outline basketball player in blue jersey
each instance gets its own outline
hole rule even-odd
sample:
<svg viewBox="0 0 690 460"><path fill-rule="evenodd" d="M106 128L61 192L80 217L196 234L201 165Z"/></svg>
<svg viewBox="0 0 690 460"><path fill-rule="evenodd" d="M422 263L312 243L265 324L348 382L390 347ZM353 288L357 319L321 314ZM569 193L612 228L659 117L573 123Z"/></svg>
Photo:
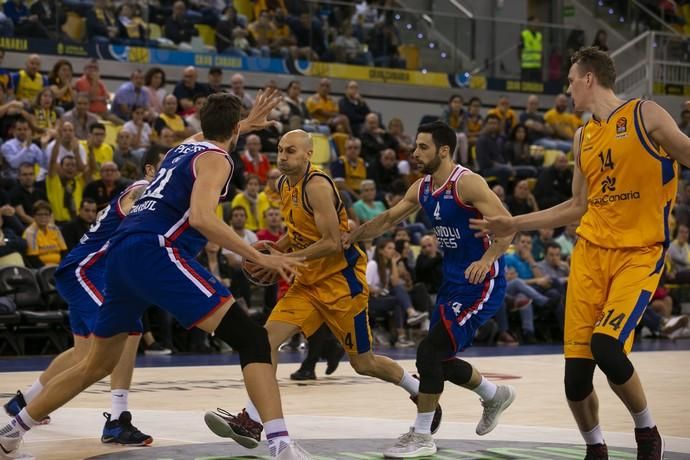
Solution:
<svg viewBox="0 0 690 460"><path fill-rule="evenodd" d="M377 237L422 208L430 220L443 252L443 281L437 297L437 305L432 315L429 333L418 347L416 364L421 379L418 400L418 413L413 427L399 438L395 445L384 452L386 458L413 458L433 455L437 450L430 430L435 408L443 390L445 380L469 389L479 395L484 408L482 417L476 428L477 435L485 435L494 429L502 412L511 404L515 397L514 389L510 386L496 385L485 378L467 362L456 357L456 353L470 346L478 328L493 316L502 304L506 285L502 255L510 244L510 236L491 241L487 238L476 238L469 226L469 219L476 216L509 215L482 177L455 163L451 160L456 144L455 132L442 121L419 126L413 158L420 163L426 176L411 186L403 200L351 233L343 235L345 245Z"/></svg>
<svg viewBox="0 0 690 460"><path fill-rule="evenodd" d="M85 359L94 340L93 333L98 317L98 310L102 306L105 281L105 260L106 244L138 198L155 175L165 152L159 149L153 148L148 150L143 159L144 179L132 184L100 212L96 221L81 239L79 244L64 258L55 274L57 290L68 306L70 324L74 339L74 346L57 356L33 384L23 394L20 390L4 407L9 416L15 416L40 393L43 387L55 376ZM107 420L103 430L102 442L129 445L147 445L153 441L152 437L141 432L131 424L131 414L128 410L128 393L131 382L136 355L141 335L138 331L128 337L121 358L111 374L111 388L112 408L110 413L105 413Z"/></svg>
<svg viewBox="0 0 690 460"><path fill-rule="evenodd" d="M167 154L156 176L122 222L109 244L106 262L105 296L93 333L95 338L87 359L52 379L33 401L0 430L0 457L15 454L24 434L41 419L69 401L81 391L112 372L118 361L129 333L141 331L141 317L148 305L156 305L172 313L182 325L190 328L195 326L222 339L238 351L245 384L249 395L264 421L271 457L283 460L309 459L309 455L290 439L283 417L278 386L272 368L270 347L265 329L253 321L239 308L233 308L234 300L228 290L196 261L195 257L209 239L261 266L273 269L286 279L301 265L300 258L287 255L262 254L247 244L215 215L218 202L228 191L233 165L228 153L234 146L240 131L241 100L230 94L220 93L210 96L200 111L202 133L172 149ZM270 91L256 97L264 118L279 101L275 93Z"/></svg>

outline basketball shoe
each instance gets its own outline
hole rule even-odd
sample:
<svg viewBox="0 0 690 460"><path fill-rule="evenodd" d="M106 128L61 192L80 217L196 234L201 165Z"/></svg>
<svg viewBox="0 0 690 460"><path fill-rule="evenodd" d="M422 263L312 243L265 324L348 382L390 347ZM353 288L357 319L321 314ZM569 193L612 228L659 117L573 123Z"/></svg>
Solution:
<svg viewBox="0 0 690 460"><path fill-rule="evenodd" d="M664 441L659 432L656 426L649 428L635 428L635 438L638 446L637 459L640 460L662 460L664 452Z"/></svg>
<svg viewBox="0 0 690 460"><path fill-rule="evenodd" d="M251 419L244 408L237 416L228 413L228 411L218 408L216 412L210 411L206 412L204 419L209 429L218 436L232 439L244 447L252 449L257 447L260 443L263 425Z"/></svg>
<svg viewBox="0 0 690 460"><path fill-rule="evenodd" d="M101 439L102 443L109 443L133 446L142 446L151 444L154 441L152 437L143 433L131 424L132 416L129 411L122 412L117 420L111 420L111 414L106 412L102 413L106 419Z"/></svg>
<svg viewBox="0 0 690 460"><path fill-rule="evenodd" d="M495 395L492 399L487 401L481 400L481 403L484 408L482 416L476 428L476 433L481 436L489 433L497 426L500 415L513 403L516 393L513 387L508 385L498 385Z"/></svg>
<svg viewBox="0 0 690 460"><path fill-rule="evenodd" d="M608 445L599 443L600 444L587 445L586 455L584 460L609 460L607 446Z"/></svg>
<svg viewBox="0 0 690 460"><path fill-rule="evenodd" d="M271 448L271 457L277 460L309 460L311 459L310 455L303 449L293 441L288 444L281 443L281 446L273 448Z"/></svg>
<svg viewBox="0 0 690 460"><path fill-rule="evenodd" d="M18 451L22 441L21 436L11 437L4 435L0 435L0 459L14 459L19 458L20 455Z"/></svg>
<svg viewBox="0 0 690 460"><path fill-rule="evenodd" d="M18 390L15 396L14 396L3 406L5 411L9 416L14 417L26 406L26 402L23 395L21 391ZM41 420L40 425L49 424L51 420L50 416L46 416Z"/></svg>
<svg viewBox="0 0 690 460"><path fill-rule="evenodd" d="M394 445L390 448L384 451L384 458L395 458L393 459L424 457L435 454L437 450L434 440L430 434L421 434L415 432L414 427L410 427L410 431L400 436Z"/></svg>

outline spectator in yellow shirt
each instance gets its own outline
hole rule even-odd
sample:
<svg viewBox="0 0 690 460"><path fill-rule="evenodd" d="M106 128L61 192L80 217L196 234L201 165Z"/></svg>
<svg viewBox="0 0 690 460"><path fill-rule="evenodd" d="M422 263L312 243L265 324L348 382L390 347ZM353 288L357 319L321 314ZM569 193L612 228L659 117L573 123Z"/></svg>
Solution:
<svg viewBox="0 0 690 460"><path fill-rule="evenodd" d="M260 183L258 176L252 175L246 175L246 181L245 190L235 196L231 203L231 208L242 207L246 212L246 219L245 228L254 232L262 228L264 211L270 206L267 198L265 194L259 195Z"/></svg>
<svg viewBox="0 0 690 460"><path fill-rule="evenodd" d="M323 78L320 82L317 93L309 97L306 102L306 106L312 118L316 119L321 124L325 124L333 127L337 124L342 123L346 125L346 130L349 134L350 130L349 121L346 116L339 114L339 107L335 99L330 96L331 84L329 79Z"/></svg>
<svg viewBox="0 0 690 460"><path fill-rule="evenodd" d="M559 94L555 100L555 107L547 111L544 117L546 123L554 129L554 137L562 140L572 142L575 131L583 124L581 119L572 113L567 111L568 99L564 94Z"/></svg>
<svg viewBox="0 0 690 460"><path fill-rule="evenodd" d="M507 139L515 126L520 122L515 111L510 106L510 102L508 96L501 96L496 107L496 108L489 110L488 115L494 114L499 118L500 136Z"/></svg>
<svg viewBox="0 0 690 460"><path fill-rule="evenodd" d="M112 162L114 157L113 148L109 144L105 143L106 130L104 125L101 123L95 123L90 128L90 133L87 140L81 142L87 154L87 159L82 158L85 164L88 164L88 159L92 154L95 161L94 169L91 171L93 179L99 179L101 166L107 162Z"/></svg>
<svg viewBox="0 0 690 460"><path fill-rule="evenodd" d="M187 122L179 115L177 113L178 100L174 95L170 94L163 99L163 112L158 116L154 122L153 128L157 135L157 136L161 137L161 131L165 128L169 128L173 133L175 141L175 146L182 142L181 141L194 134L194 130L189 127Z"/></svg>
<svg viewBox="0 0 690 460"><path fill-rule="evenodd" d="M40 200L35 203L33 209L34 222L24 232L23 237L27 243L27 250L26 254L31 266L35 268L39 268L45 265L55 265L60 263L63 251L68 250L59 228L55 224L51 222L52 212L50 204L46 201Z"/></svg>

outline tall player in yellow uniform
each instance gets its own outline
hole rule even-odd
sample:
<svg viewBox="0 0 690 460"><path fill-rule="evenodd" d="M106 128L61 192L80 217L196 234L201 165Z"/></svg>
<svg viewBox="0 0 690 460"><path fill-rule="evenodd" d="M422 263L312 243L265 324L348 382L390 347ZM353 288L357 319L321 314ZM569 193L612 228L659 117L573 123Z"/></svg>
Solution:
<svg viewBox="0 0 690 460"><path fill-rule="evenodd" d="M304 265L285 295L278 302L268 319L266 325L272 350L272 364L277 367L279 345L301 330L306 336L310 336L325 323L341 343L348 354L350 363L358 374L375 377L399 385L409 393L414 403L419 392L419 381L403 370L399 364L387 357L373 354L368 315L368 286L366 280L366 254L355 244L344 250L341 241L341 234L349 231L347 214L335 185L327 175L309 162L313 149L312 137L301 129L285 133L278 145L278 168L283 174L277 183L281 199L281 211L287 226L287 233L274 246L276 250L304 258ZM207 414L210 429L220 436L232 438L245 447L254 448L259 444L262 428L258 412L249 400L245 409L235 416L221 410ZM441 419L441 409L437 404L432 423L432 433L437 432Z"/></svg>
<svg viewBox="0 0 690 460"><path fill-rule="evenodd" d="M573 147L575 162L572 199L546 210L515 217L495 217L473 222L473 228L499 236L519 231L558 227L581 220L577 231L579 238L573 253L566 301L565 334L565 390L569 405L587 446L587 460L606 459L608 455L598 418L598 400L592 384L595 365L605 373L611 387L629 410L634 420L639 459L662 459L663 442L649 409L640 379L627 356L632 346L634 330L659 282L669 239L668 217L673 208L678 179L677 162L690 167L690 139L681 132L670 115L655 102L636 99L623 101L614 94L615 68L607 54L595 48L585 48L574 54L568 78L575 111L589 111L594 117L575 133Z"/></svg>

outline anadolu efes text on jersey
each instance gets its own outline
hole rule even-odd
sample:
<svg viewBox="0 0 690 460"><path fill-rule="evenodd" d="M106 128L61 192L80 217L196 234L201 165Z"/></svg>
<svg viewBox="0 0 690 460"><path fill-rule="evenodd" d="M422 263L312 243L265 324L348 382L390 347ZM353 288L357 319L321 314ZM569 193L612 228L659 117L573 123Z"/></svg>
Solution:
<svg viewBox="0 0 690 460"><path fill-rule="evenodd" d="M129 214L122 222L111 244L116 244L128 235L138 233L151 233L160 235L162 244L185 251L190 257L195 257L207 242L206 238L189 225L190 204L192 191L196 178L195 161L204 154L214 154L223 156L231 166L229 174L221 194L221 198L227 194L233 170L233 165L228 153L209 142L183 143L167 152L156 176L132 208Z"/></svg>
<svg viewBox="0 0 690 460"><path fill-rule="evenodd" d="M482 217L481 213L476 209L462 202L457 191L457 185L462 176L471 171L461 166L456 166L446 183L434 191L433 179L429 174L421 180L418 198L421 205L431 222L439 244L439 248L443 253L443 285L463 285L467 283L464 272L472 263L481 259L491 244L488 237L479 238L475 237L475 231L469 228L469 219ZM502 256L495 263L487 276L492 278L503 276L504 268Z"/></svg>

